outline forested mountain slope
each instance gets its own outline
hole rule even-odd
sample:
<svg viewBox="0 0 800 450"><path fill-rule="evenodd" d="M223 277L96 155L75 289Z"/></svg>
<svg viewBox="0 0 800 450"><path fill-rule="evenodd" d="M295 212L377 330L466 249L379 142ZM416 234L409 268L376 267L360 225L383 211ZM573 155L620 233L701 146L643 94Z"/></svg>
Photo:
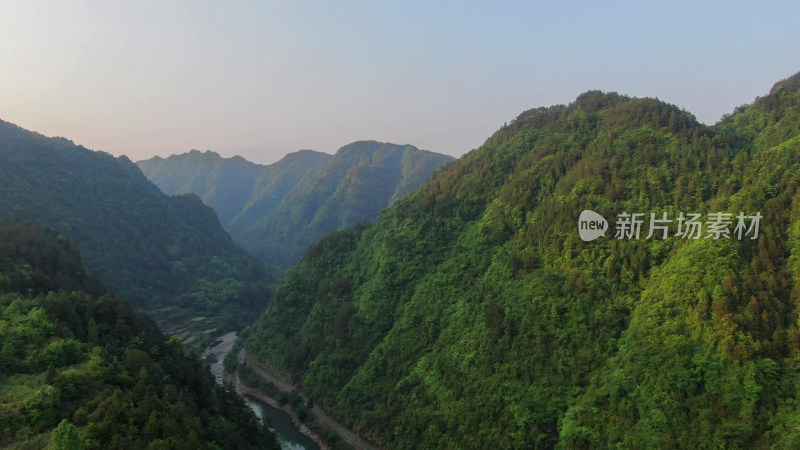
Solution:
<svg viewBox="0 0 800 450"><path fill-rule="evenodd" d="M328 154L306 150L291 153L276 163L266 166L253 163L238 156L231 158L222 158L219 154L210 151L202 152L193 150L185 154L173 155L166 158L156 157L136 163L148 178L164 192L170 195L194 193L216 211L223 226L227 226L238 216L255 207L260 215L266 215L277 207L284 196L310 173L314 173L332 157Z"/></svg>
<svg viewBox="0 0 800 450"><path fill-rule="evenodd" d="M800 240L800 74L776 84L770 93L711 127L698 123L692 114L662 102L594 91L583 94L571 105L529 110L495 133L483 146L436 173L417 191L381 213L375 223L331 234L309 248L303 260L289 272L246 343L247 350L300 383L318 401L363 434L391 447L536 448L676 448L779 446L787 449L800 445L797 310ZM578 215L588 208L610 221L606 237L584 242L578 234ZM641 235L617 235L636 212L643 221ZM700 233L687 233L691 215L699 213ZM658 227L648 240L649 224L667 225L667 238Z"/></svg>
<svg viewBox="0 0 800 450"><path fill-rule="evenodd" d="M239 157L225 159L212 152L191 152L162 159L158 157L137 163L148 177L167 194L195 193L217 212L223 224L237 242L269 266L286 269L297 263L309 245L326 234L366 220L374 220L381 209L414 190L426 180L436 168L450 161L451 157L417 149L413 147L367 141L351 143L342 148L334 156L308 150L291 153L276 163L266 166L252 164Z"/></svg>
<svg viewBox="0 0 800 450"><path fill-rule="evenodd" d="M133 313L129 305L112 294L104 294L104 288L83 271L77 251L62 237L52 231L45 231L30 223L0 222L0 446L15 448L91 449L200 448L278 448L274 437L256 418L234 392L220 389L204 367L184 356L178 338L166 339L152 321Z"/></svg>
<svg viewBox="0 0 800 450"><path fill-rule="evenodd" d="M88 272L134 306L158 315L158 320L178 322L201 316L194 324L199 332L222 327L234 330L255 319L270 297L270 277L259 262L237 247L221 226L214 212L193 195L167 197L148 181L137 166L124 157L115 158L108 154L88 150L62 138L49 138L0 121L0 217L27 220L58 230L78 246ZM212 339L213 331L195 337L200 341Z"/></svg>

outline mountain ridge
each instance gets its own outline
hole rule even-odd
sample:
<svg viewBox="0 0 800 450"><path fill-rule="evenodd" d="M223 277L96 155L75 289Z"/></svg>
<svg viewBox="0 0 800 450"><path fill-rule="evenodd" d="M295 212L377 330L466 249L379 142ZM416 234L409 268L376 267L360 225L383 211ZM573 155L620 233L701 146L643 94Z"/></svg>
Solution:
<svg viewBox="0 0 800 450"><path fill-rule="evenodd" d="M792 425L800 416L795 368L800 354L797 325L800 200L800 76L778 82L769 94L711 126L699 123L692 114L663 101L589 90L570 104L528 110L490 136L484 145L439 171L413 193L381 212L373 225L361 225L329 235L311 246L301 262L289 272L245 344L248 353L290 375L305 391L364 436L391 447L601 448L619 446L628 448L798 446L800 437ZM669 239L614 239L612 235L584 243L577 234L577 215L586 208L612 219L625 211L677 218L680 212L762 214L759 239L687 239L675 236L677 223L671 223Z"/></svg>
<svg viewBox="0 0 800 450"><path fill-rule="evenodd" d="M216 210L223 224L238 243L269 265L283 269L290 267L301 257L307 246L325 234L364 220L374 220L379 210L412 191L436 169L454 158L419 149L409 145L398 145L366 140L345 145L332 155L311 150L303 150L288 154L272 165L249 165L246 171L230 167L232 159L219 157L216 153L195 151L179 155L136 162L150 178L167 194L193 192ZM236 181L222 182L223 178Z"/></svg>

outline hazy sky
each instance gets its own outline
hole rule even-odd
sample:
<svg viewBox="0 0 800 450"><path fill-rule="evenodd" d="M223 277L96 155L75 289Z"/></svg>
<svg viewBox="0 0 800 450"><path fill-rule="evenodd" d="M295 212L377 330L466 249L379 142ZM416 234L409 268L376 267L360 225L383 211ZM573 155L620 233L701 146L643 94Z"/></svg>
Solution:
<svg viewBox="0 0 800 450"><path fill-rule="evenodd" d="M737 106L767 93L772 84L800 70L800 8L795 2L632 2L566 1L533 2L225 1L0 1L0 118L49 136L63 136L92 149L127 155L134 160L207 148L229 157L237 153L256 162L271 163L290 151L308 148L330 153L352 141L370 139L411 145L457 156L481 145L492 132L528 108L570 102L585 90L596 89L659 98L689 110L702 122L713 123Z"/></svg>

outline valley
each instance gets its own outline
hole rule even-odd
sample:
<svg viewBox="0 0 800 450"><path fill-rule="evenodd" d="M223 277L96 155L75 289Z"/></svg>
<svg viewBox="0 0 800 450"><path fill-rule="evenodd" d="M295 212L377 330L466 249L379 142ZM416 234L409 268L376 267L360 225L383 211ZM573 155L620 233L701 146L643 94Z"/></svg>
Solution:
<svg viewBox="0 0 800 450"><path fill-rule="evenodd" d="M784 0L752 2L570 2L75 1L46 3L5 0L0 21L0 449L18 450L800 449L800 71L800 7Z"/></svg>
<svg viewBox="0 0 800 450"><path fill-rule="evenodd" d="M231 332L218 337L200 356L215 378L217 384L221 385L232 380L235 389L260 420L267 422L270 429L276 436L282 450L314 450L322 447L314 442L320 442L320 438L312 434L313 439L306 434L311 434L308 430L301 431L292 410L287 406L281 407L276 400L267 397L257 390L243 386L237 376L226 373L223 364L224 359L237 340L236 332ZM284 392L291 392L292 389L284 389ZM205 359L210 358L211 363Z"/></svg>
<svg viewBox="0 0 800 450"><path fill-rule="evenodd" d="M0 122L0 301L1 445L36 449L61 441L87 448L295 448L525 448L794 447L799 441L793 425L800 416L797 322L800 218L800 80L799 74L776 83L768 93L711 125L700 124L690 112L659 100L589 90L569 104L530 109L496 131L482 146L455 161L411 147L361 140L325 157L305 150L286 159L316 163L259 167L242 159L197 152L149 163L176 164L195 176L171 186L198 190L167 196L133 162ZM219 220L232 230L246 217L274 237L269 255L241 248ZM663 240L625 231L627 218L662 216ZM759 230L740 228L743 238L720 229L724 217L759 218ZM704 233L682 232L686 211L703 218ZM275 421L272 431L262 425L253 412ZM212 377L195 355L209 363ZM229 174L250 172L250 179ZM276 190L254 189L260 183Z"/></svg>

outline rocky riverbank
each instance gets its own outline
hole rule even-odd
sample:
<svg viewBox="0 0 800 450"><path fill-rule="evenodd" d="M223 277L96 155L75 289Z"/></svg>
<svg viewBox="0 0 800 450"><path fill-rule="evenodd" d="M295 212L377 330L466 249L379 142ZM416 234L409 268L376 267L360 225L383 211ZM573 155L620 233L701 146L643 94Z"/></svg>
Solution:
<svg viewBox="0 0 800 450"><path fill-rule="evenodd" d="M236 390L237 394L243 398L250 397L258 400L266 404L275 409L282 411L292 418L292 422L299 431L310 439L322 450L331 450L320 436L315 433L299 420L290 406L286 405L281 406L277 401L265 395L259 391L248 386L241 382L238 375L233 375L226 373L226 379L233 385Z"/></svg>
<svg viewBox="0 0 800 450"><path fill-rule="evenodd" d="M333 430L345 441L357 449L362 450L377 450L379 447L367 441L335 418L331 416L315 404L309 411L316 421L322 425ZM287 393L298 390L279 375L265 365L261 364L250 356L243 348L238 352L237 357L239 364L246 364L260 377L264 380L272 384L279 390ZM303 392L298 392L303 402L308 404L308 398Z"/></svg>

